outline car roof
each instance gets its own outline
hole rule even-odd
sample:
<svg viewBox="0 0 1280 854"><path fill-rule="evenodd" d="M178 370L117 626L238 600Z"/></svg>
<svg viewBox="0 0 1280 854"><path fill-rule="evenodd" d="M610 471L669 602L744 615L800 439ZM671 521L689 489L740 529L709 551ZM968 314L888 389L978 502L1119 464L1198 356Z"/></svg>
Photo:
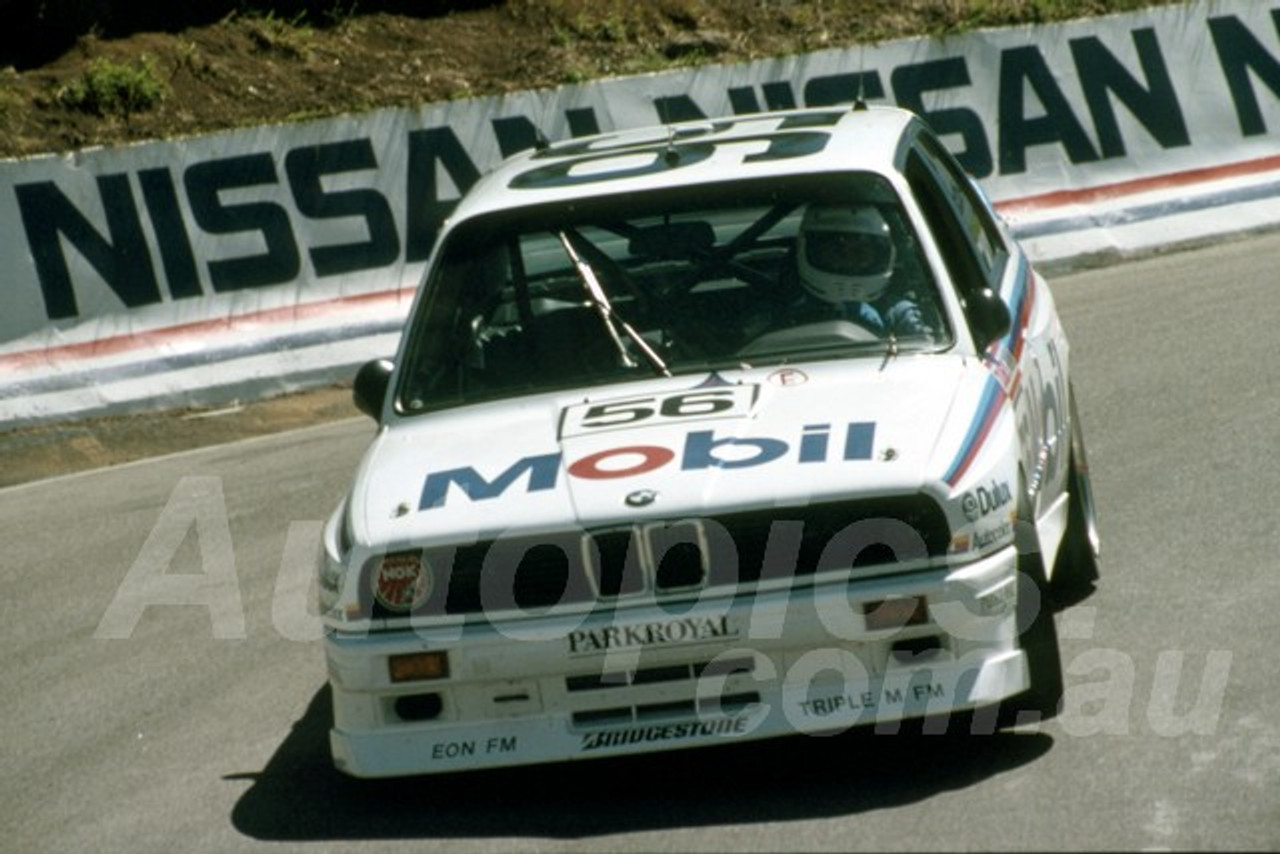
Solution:
<svg viewBox="0 0 1280 854"><path fill-rule="evenodd" d="M481 178L461 200L451 218L454 222L504 209L735 180L854 170L893 174L904 135L916 117L908 111L888 106L838 107L792 110L672 123L574 138L515 154Z"/></svg>

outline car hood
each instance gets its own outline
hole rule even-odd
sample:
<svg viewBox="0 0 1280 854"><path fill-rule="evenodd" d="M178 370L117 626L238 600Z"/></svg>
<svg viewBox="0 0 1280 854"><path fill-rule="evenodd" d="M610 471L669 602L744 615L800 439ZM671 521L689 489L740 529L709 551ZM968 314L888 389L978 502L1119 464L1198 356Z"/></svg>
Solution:
<svg viewBox="0 0 1280 854"><path fill-rule="evenodd" d="M402 419L380 433L367 452L351 496L352 521L358 538L376 547L463 541L509 533L597 527L645 519L676 519L734 510L800 505L840 497L913 493L927 487L941 436L950 431L954 397L968 374L985 370L975 361L952 355L931 354L777 369L726 371L535 396Z"/></svg>

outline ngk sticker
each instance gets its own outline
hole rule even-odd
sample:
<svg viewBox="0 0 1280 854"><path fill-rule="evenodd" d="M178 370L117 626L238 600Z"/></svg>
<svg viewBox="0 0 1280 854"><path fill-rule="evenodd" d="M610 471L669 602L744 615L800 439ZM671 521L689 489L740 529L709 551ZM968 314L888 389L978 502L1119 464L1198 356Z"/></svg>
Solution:
<svg viewBox="0 0 1280 854"><path fill-rule="evenodd" d="M430 594L431 580L419 551L409 551L385 555L373 577L373 592L375 600L387 610L400 613L408 612L424 603Z"/></svg>

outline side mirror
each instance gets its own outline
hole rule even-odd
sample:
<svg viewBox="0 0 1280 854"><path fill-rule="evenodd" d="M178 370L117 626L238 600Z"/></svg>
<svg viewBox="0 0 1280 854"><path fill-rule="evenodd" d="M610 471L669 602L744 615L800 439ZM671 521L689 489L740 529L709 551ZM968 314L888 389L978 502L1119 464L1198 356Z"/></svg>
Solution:
<svg viewBox="0 0 1280 854"><path fill-rule="evenodd" d="M378 359L367 362L361 366L355 377L353 387L353 400L357 409L377 421L381 420L382 411L395 363L387 359Z"/></svg>
<svg viewBox="0 0 1280 854"><path fill-rule="evenodd" d="M999 296L989 288L984 288L965 298L965 311L978 353L983 353L994 342L1006 335L1012 327L1012 318L1009 308Z"/></svg>

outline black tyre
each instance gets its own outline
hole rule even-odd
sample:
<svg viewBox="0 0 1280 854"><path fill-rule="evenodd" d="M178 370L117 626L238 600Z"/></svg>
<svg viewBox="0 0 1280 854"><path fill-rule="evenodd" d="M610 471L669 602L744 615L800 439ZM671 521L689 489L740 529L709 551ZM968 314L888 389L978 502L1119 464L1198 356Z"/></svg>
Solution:
<svg viewBox="0 0 1280 854"><path fill-rule="evenodd" d="M1027 658L1030 686L1024 693L1002 705L1001 726L1035 722L1056 716L1061 709L1064 689L1060 651L1054 618L1055 604L1051 590L1044 580L1042 556L1038 551L1019 555L1017 620L1019 643Z"/></svg>

